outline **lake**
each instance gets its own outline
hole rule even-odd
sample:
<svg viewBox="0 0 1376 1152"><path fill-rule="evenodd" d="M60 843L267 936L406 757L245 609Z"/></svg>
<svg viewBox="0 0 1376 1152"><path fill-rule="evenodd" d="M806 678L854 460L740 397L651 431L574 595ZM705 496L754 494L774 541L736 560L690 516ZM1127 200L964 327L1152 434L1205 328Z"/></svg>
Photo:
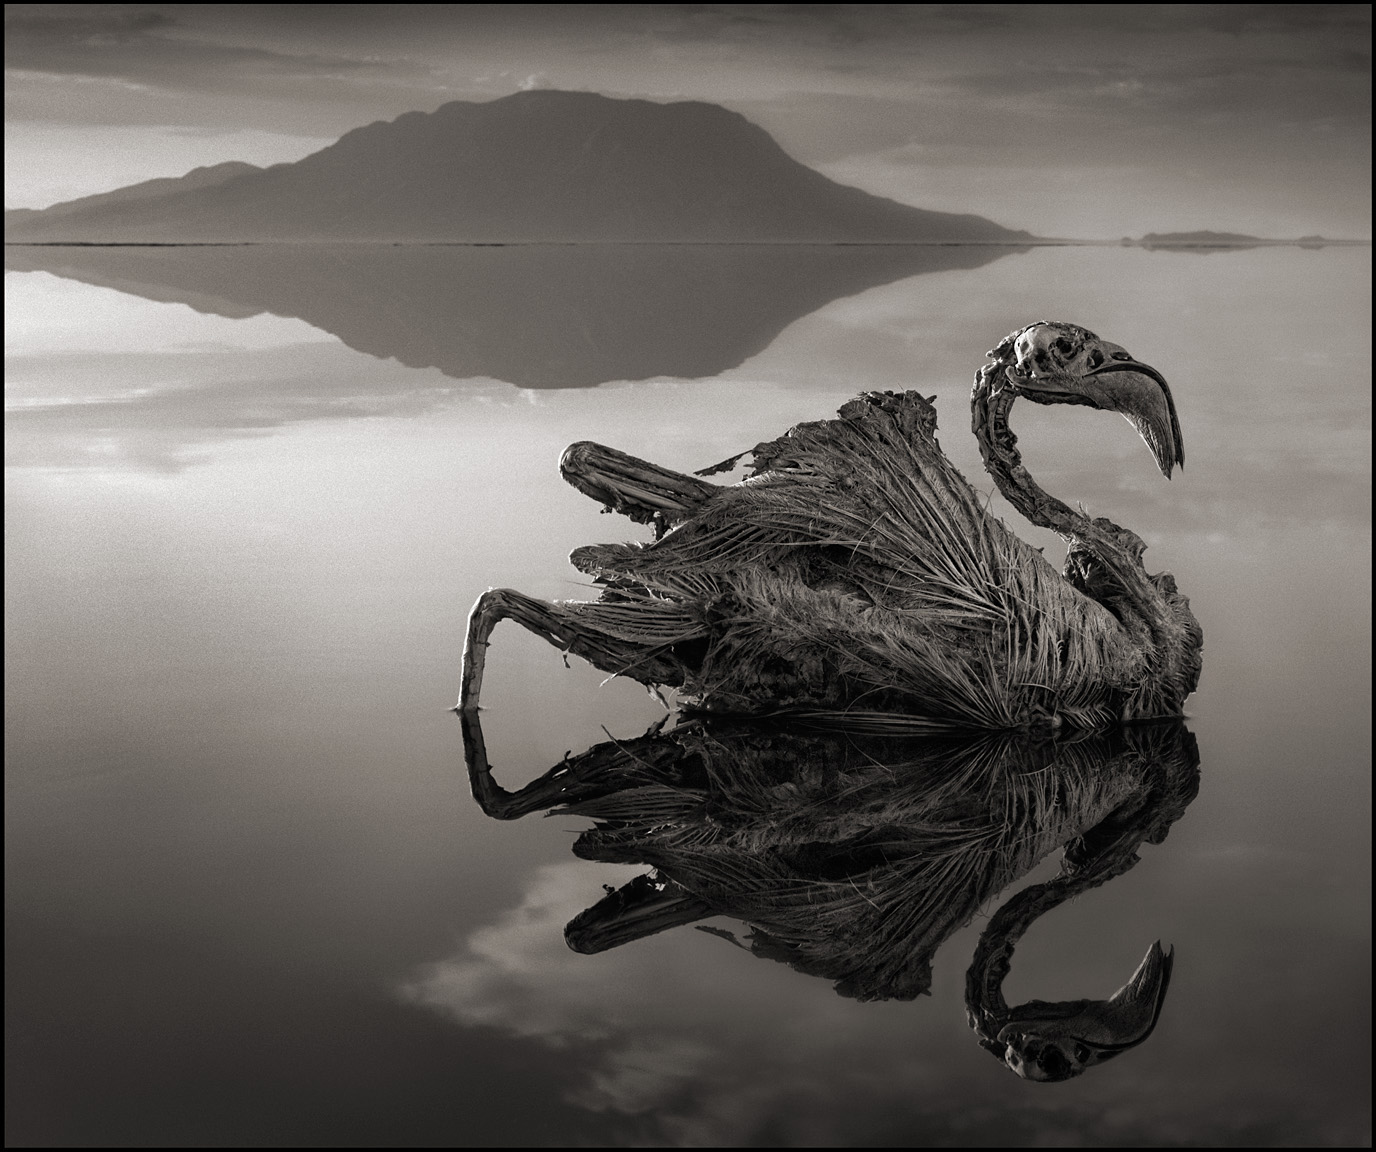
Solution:
<svg viewBox="0 0 1376 1152"><path fill-rule="evenodd" d="M1096 246L1002 249L264 248L7 250L6 807L9 1142L13 1144L1358 1145L1370 1143L1370 249L1162 251ZM713 464L874 389L935 395L942 448L982 493L992 489L969 431L969 383L985 352L1010 330L1041 318L1081 323L1161 370L1174 389L1189 462L1168 484L1127 422L1083 408L1019 406L1013 419L1029 469L1049 492L1131 527L1148 542L1147 569L1172 571L1205 629L1204 676L1187 712L1198 747L1199 795L1130 872L1051 910L1027 933L1005 987L1010 1002L1108 996L1157 938L1176 949L1171 989L1150 1042L1065 1084L1025 1083L984 1053L965 1022L964 972L1000 895L936 949L929 998L861 1003L819 978L730 946L742 923L721 916L585 956L565 946L564 924L646 868L573 857L586 817L489 821L470 798L455 702L467 610L494 585L557 600L594 595L566 557L579 544L649 537L561 482L556 462L567 443L590 438L686 472ZM497 779L511 790L609 737L627 742L665 715L660 701L504 624L490 649L482 724ZM993 508L1058 561L1065 549L994 499ZM1017 883L1048 881L1054 856Z"/></svg>

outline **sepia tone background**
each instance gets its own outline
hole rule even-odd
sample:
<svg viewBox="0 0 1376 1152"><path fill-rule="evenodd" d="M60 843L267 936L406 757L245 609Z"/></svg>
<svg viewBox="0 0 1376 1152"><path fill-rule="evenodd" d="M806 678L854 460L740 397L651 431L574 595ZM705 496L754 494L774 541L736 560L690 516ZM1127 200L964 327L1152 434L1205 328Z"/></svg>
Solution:
<svg viewBox="0 0 1376 1152"><path fill-rule="evenodd" d="M14 1144L1357 1144L1370 1143L1370 255L1368 246L1171 248L1018 245L943 249L507 248L6 249L6 715L7 1139ZM685 927L593 957L567 950L562 925L638 869L573 860L577 820L488 822L469 800L453 703L466 610L491 585L558 599L590 594L565 559L573 546L645 533L600 511L558 478L561 448L591 438L679 469L702 468L875 388L936 395L942 448L982 493L991 490L966 425L969 381L985 350L1010 329L1045 316L1081 322L1163 370L1179 405L1189 467L1168 484L1126 422L1083 409L1019 409L1014 419L1030 469L1049 490L1141 533L1150 570L1172 570L1205 628L1204 678L1188 709L1203 761L1199 799L1131 873L1045 917L1018 948L1008 999L1106 996L1157 937L1177 950L1171 994L1151 1043L1066 1085L1023 1084L979 1049L965 1024L960 983L983 919L956 933L937 957L932 997L859 1005L817 981ZM372 120L542 90L720 103L763 127L798 161L871 193L1044 236L1104 241L1181 230L1369 240L1369 9L1361 6L11 6L7 10L7 208L34 208L224 161L293 162ZM511 787L600 740L634 736L664 714L657 701L507 627L493 646L483 717L498 777ZM994 506L1055 559L1061 545Z"/></svg>

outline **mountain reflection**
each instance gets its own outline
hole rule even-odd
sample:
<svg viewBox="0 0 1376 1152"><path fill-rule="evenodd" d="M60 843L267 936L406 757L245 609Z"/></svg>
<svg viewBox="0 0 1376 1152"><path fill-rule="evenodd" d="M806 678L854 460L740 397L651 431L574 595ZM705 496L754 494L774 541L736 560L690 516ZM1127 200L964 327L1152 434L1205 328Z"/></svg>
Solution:
<svg viewBox="0 0 1376 1152"><path fill-rule="evenodd" d="M1018 249L991 246L657 245L401 246L275 244L250 246L152 247L7 246L6 270L43 272L159 301L184 303L201 312L241 319L266 312L304 320L358 351L458 378L490 377L526 388L568 388L663 376L697 378L716 376L766 348L786 326L837 298L918 274L979 267Z"/></svg>
<svg viewBox="0 0 1376 1152"><path fill-rule="evenodd" d="M837 993L861 1000L908 1000L931 991L933 957L941 944L1000 892L1057 849L1065 848L1058 876L1022 890L995 913L981 937L967 979L966 1012L981 1044L1027 1080L1065 1080L1144 1041L1153 1029L1169 983L1172 957L1154 944L1136 973L1113 998L1007 1006L1000 990L1018 940L1042 913L1133 868L1142 842L1159 843L1198 791L1198 755L1194 738L1180 722L1129 727L1063 741L1021 732L941 737L690 721L667 733L599 744L515 792L503 790L491 776L479 721L464 716L465 749L474 797L489 816L508 820L539 810L590 817L596 823L575 842L574 854L588 860L653 866L570 921L564 935L575 952L598 952L707 917L728 916L748 923L746 942L710 926L754 954L834 982Z"/></svg>

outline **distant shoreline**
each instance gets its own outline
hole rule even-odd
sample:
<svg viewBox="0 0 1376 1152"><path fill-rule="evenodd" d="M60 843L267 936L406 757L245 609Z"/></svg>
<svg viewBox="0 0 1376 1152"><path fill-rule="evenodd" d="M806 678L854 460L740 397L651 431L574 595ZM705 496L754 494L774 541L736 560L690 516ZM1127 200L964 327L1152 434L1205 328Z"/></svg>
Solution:
<svg viewBox="0 0 1376 1152"><path fill-rule="evenodd" d="M1330 247L1371 247L1370 239L1274 240L1264 239L1228 242L1197 242L1098 240L1039 238L1011 241L963 240L933 241L636 241L477 241L295 240L197 241L86 241L82 240L4 241L5 247L78 248L212 248L292 245L374 247L687 247L696 248L721 247L904 248L943 247L1033 248L1038 247L1103 247L1157 249L1250 249L1262 247L1299 247L1307 249Z"/></svg>

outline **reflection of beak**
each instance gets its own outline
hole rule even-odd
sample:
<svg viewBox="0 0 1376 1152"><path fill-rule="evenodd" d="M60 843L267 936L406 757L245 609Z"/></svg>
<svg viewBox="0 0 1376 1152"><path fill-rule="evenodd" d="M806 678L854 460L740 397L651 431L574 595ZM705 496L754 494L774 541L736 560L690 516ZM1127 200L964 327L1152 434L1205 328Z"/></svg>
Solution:
<svg viewBox="0 0 1376 1152"><path fill-rule="evenodd" d="M1123 1030L1114 1042L1098 1045L1103 1050L1120 1050L1134 1046L1145 1040L1154 1029L1161 1013L1173 968L1174 949L1164 953L1158 940L1152 945L1133 976L1108 1002L1110 1008L1116 1011L1119 1023Z"/></svg>
<svg viewBox="0 0 1376 1152"><path fill-rule="evenodd" d="M1059 1003L1032 1001L1010 1011L1009 1020L999 1031L998 1042L1025 1048L1031 1040L1049 1046L1075 1041L1091 1054L1085 1067L1100 1063L1141 1044L1153 1031L1160 1017L1175 960L1175 950L1163 952L1159 939L1147 951L1130 980L1105 1001L1067 1001Z"/></svg>

